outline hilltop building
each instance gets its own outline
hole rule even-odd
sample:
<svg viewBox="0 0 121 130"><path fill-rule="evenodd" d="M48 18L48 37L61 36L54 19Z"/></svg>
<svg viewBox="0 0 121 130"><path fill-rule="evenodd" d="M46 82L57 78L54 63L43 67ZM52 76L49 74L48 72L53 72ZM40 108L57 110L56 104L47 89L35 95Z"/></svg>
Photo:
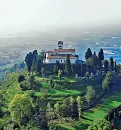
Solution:
<svg viewBox="0 0 121 130"><path fill-rule="evenodd" d="M63 41L59 41L58 44L58 49L57 49L46 51L46 56L45 63L56 63L57 59L59 62L60 63L64 63L67 57L68 54L70 57L70 59L71 63L75 63L76 59L75 49L67 49L63 48Z"/></svg>

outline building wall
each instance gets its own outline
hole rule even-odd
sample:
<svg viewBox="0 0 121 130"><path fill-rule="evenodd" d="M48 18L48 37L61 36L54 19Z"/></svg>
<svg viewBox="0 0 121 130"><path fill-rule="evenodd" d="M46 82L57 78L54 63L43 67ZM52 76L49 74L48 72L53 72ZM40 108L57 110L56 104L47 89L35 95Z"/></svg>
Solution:
<svg viewBox="0 0 121 130"><path fill-rule="evenodd" d="M64 63L66 59L64 57L63 59L46 59L45 63L56 63L56 60L58 60L60 64L61 63ZM77 60L73 58L73 59L70 58L71 63L75 63L75 60Z"/></svg>

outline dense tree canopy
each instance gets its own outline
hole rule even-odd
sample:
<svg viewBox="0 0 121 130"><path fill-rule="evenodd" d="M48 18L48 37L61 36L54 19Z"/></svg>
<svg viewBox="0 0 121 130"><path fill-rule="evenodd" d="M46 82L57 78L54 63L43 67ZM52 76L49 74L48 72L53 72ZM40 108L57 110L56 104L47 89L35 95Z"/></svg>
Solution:
<svg viewBox="0 0 121 130"><path fill-rule="evenodd" d="M12 118L12 120L18 123L20 123L23 117L28 116L31 112L32 107L32 103L30 97L26 94L16 94L13 99L10 103L9 106L9 110L11 114Z"/></svg>
<svg viewBox="0 0 121 130"><path fill-rule="evenodd" d="M70 75L72 71L71 72L71 67L70 56L68 54L65 62L65 71L66 75Z"/></svg>
<svg viewBox="0 0 121 130"><path fill-rule="evenodd" d="M90 102L95 98L96 94L95 89L94 90L93 86L87 86L86 90L86 94L85 97L88 103L92 103Z"/></svg>
<svg viewBox="0 0 121 130"><path fill-rule="evenodd" d="M112 130L112 128L111 123L104 119L100 119L98 120L94 120L91 126L89 126L87 130Z"/></svg>
<svg viewBox="0 0 121 130"><path fill-rule="evenodd" d="M85 54L85 58L87 61L87 59L92 57L92 52L90 48L88 48L86 53Z"/></svg>
<svg viewBox="0 0 121 130"><path fill-rule="evenodd" d="M114 69L114 64L113 57L111 57L110 60L110 68L112 72Z"/></svg>

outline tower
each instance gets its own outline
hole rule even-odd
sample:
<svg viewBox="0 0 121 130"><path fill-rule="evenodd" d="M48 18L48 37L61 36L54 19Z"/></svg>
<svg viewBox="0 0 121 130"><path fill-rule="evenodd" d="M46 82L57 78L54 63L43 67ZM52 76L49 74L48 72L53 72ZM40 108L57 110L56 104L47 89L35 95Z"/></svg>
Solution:
<svg viewBox="0 0 121 130"><path fill-rule="evenodd" d="M63 41L58 41L58 49L63 49Z"/></svg>

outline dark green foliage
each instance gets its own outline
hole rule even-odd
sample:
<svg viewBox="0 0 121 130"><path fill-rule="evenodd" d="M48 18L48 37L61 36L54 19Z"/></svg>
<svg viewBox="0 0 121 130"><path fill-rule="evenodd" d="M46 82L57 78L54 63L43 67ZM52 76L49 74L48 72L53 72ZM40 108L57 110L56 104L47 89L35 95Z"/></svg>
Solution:
<svg viewBox="0 0 121 130"><path fill-rule="evenodd" d="M23 75L19 75L18 80L19 84L20 82L25 80L25 77Z"/></svg>
<svg viewBox="0 0 121 130"><path fill-rule="evenodd" d="M109 64L108 60L104 60L104 69L106 73L107 73L107 72L109 69Z"/></svg>
<svg viewBox="0 0 121 130"><path fill-rule="evenodd" d="M25 60L29 73L31 70L32 65L33 61L33 55L30 51L29 54L26 55Z"/></svg>
<svg viewBox="0 0 121 130"><path fill-rule="evenodd" d="M36 55L38 55L38 54L37 50L34 50L33 53L34 57Z"/></svg>
<svg viewBox="0 0 121 130"><path fill-rule="evenodd" d="M58 72L58 77L61 82L62 72L60 69Z"/></svg>
<svg viewBox="0 0 121 130"><path fill-rule="evenodd" d="M36 72L40 73L41 72L42 64L42 60L39 58L36 63Z"/></svg>
<svg viewBox="0 0 121 130"><path fill-rule="evenodd" d="M102 119L98 120L94 120L91 126L89 126L87 130L112 130L112 127L110 122L109 122L105 119Z"/></svg>
<svg viewBox="0 0 121 130"><path fill-rule="evenodd" d="M24 80L26 81L21 82L20 85L20 86L23 91L31 89L30 84L29 85L28 81Z"/></svg>
<svg viewBox="0 0 121 130"><path fill-rule="evenodd" d="M85 58L87 61L87 59L92 57L92 52L90 48L88 48L86 53L85 54Z"/></svg>
<svg viewBox="0 0 121 130"><path fill-rule="evenodd" d="M63 105L62 103L60 110L61 109L62 116L64 117L71 116L71 109L70 104L70 100L71 99L67 98L63 101Z"/></svg>
<svg viewBox="0 0 121 130"><path fill-rule="evenodd" d="M75 73L79 75L81 75L81 66L78 60L75 62L75 66L73 66L73 71L75 68Z"/></svg>
<svg viewBox="0 0 121 130"><path fill-rule="evenodd" d="M72 101L71 110L71 115L72 119L78 120L79 118L78 105L76 101L74 101L73 103Z"/></svg>
<svg viewBox="0 0 121 130"><path fill-rule="evenodd" d="M50 88L53 89L54 87L54 82L52 78L50 78Z"/></svg>
<svg viewBox="0 0 121 130"><path fill-rule="evenodd" d="M117 71L117 65L115 60L115 74Z"/></svg>
<svg viewBox="0 0 121 130"><path fill-rule="evenodd" d="M39 91L40 89L40 82L36 81L34 78L34 76L30 76L29 78L25 80L20 83L20 86L23 91L30 90L34 90Z"/></svg>
<svg viewBox="0 0 121 130"><path fill-rule="evenodd" d="M30 76L29 79L29 83L31 88L33 88L35 78L34 80L34 76Z"/></svg>
<svg viewBox="0 0 121 130"><path fill-rule="evenodd" d="M37 55L34 55L34 56L31 69L32 72L36 71L37 58Z"/></svg>
<svg viewBox="0 0 121 130"><path fill-rule="evenodd" d="M42 118L40 124L42 130L49 130L48 123L46 119L47 118Z"/></svg>
<svg viewBox="0 0 121 130"><path fill-rule="evenodd" d="M58 74L58 72L61 66L60 65L58 60L56 60L56 65L54 65L53 72L54 74Z"/></svg>
<svg viewBox="0 0 121 130"><path fill-rule="evenodd" d="M88 103L91 104L92 100L95 98L96 94L95 89L94 90L93 86L87 86L86 90L87 88L85 97Z"/></svg>
<svg viewBox="0 0 121 130"><path fill-rule="evenodd" d="M92 65L94 68L94 73L96 73L96 68L98 68L99 62L99 60L95 52L94 53L92 56Z"/></svg>
<svg viewBox="0 0 121 130"><path fill-rule="evenodd" d="M108 72L105 77L105 78L102 83L102 88L105 90L109 90L109 89L111 86L112 74L111 72Z"/></svg>
<svg viewBox="0 0 121 130"><path fill-rule="evenodd" d="M26 55L25 60L29 73L32 69L33 72L35 69L35 65L37 60L37 56L38 56L37 50L34 50L32 54L32 52L28 52L30 53Z"/></svg>
<svg viewBox="0 0 121 130"><path fill-rule="evenodd" d="M56 64L53 69L53 73L56 74L58 74L58 66Z"/></svg>
<svg viewBox="0 0 121 130"><path fill-rule="evenodd" d="M111 57L110 60L110 68L112 72L114 69L114 64L113 57Z"/></svg>
<svg viewBox="0 0 121 130"><path fill-rule="evenodd" d="M68 54L65 62L65 71L66 75L71 75L72 72L71 67L70 56Z"/></svg>
<svg viewBox="0 0 121 130"><path fill-rule="evenodd" d="M72 64L71 68L73 76L75 73L75 64Z"/></svg>
<svg viewBox="0 0 121 130"><path fill-rule="evenodd" d="M104 60L104 56L103 49L101 47L99 54L98 52L98 57L101 62Z"/></svg>
<svg viewBox="0 0 121 130"><path fill-rule="evenodd" d="M26 80L22 82L21 81L20 86L23 91L28 90L32 89L31 88L29 82L28 84L28 80L27 82Z"/></svg>
<svg viewBox="0 0 121 130"><path fill-rule="evenodd" d="M56 60L56 65L59 71L60 67L60 64L58 60Z"/></svg>
<svg viewBox="0 0 121 130"><path fill-rule="evenodd" d="M39 55L40 55L42 62L43 64L43 60L47 57L46 56L45 50L42 50Z"/></svg>

